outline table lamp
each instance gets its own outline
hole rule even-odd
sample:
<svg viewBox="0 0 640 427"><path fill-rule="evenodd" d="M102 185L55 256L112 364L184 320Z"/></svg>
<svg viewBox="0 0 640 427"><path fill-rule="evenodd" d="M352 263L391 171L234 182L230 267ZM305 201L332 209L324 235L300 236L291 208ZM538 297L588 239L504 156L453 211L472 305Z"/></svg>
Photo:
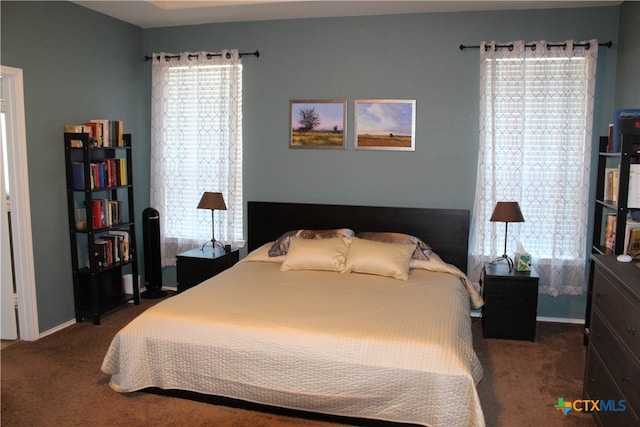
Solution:
<svg viewBox="0 0 640 427"><path fill-rule="evenodd" d="M524 218L521 212L518 202L497 202L489 221L494 222L505 222L505 230L504 253L501 257L493 261L495 262L505 260L509 266L509 271L512 271L514 266L513 261L507 254L507 247L508 225L509 222L524 222Z"/></svg>
<svg viewBox="0 0 640 427"><path fill-rule="evenodd" d="M212 220L212 237L211 241L214 253L216 244L218 244L223 247L222 243L215 241L214 224L214 211L217 210L227 210L227 209L222 193L218 192L205 192L202 197L197 207L199 209L207 209L211 210ZM200 250L204 250L204 248L208 242L205 242Z"/></svg>

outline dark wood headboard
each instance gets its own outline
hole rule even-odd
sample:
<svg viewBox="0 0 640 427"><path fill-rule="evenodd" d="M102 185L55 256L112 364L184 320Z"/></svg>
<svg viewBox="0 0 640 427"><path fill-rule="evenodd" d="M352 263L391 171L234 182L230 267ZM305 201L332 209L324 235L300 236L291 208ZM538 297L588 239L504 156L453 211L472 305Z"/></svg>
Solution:
<svg viewBox="0 0 640 427"><path fill-rule="evenodd" d="M249 201L247 214L248 232L248 250L252 251L265 243L275 240L286 231L298 229L317 229L350 228L357 233L365 231L394 232L410 234L420 238L432 248L444 261L453 264L466 273L467 269L470 215L469 210L358 206Z"/></svg>

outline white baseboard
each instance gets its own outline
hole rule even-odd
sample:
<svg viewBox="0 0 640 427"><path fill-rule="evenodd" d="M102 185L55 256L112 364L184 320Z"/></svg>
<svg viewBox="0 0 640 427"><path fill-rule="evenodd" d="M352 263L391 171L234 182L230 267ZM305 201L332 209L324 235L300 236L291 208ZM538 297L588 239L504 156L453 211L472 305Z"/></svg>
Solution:
<svg viewBox="0 0 640 427"><path fill-rule="evenodd" d="M566 318L550 317L538 316L536 320L540 322L566 323L569 324L584 324L586 319L582 318Z"/></svg>
<svg viewBox="0 0 640 427"><path fill-rule="evenodd" d="M44 332L40 333L36 339L39 339L64 329L76 323L76 322L75 318L66 322Z"/></svg>

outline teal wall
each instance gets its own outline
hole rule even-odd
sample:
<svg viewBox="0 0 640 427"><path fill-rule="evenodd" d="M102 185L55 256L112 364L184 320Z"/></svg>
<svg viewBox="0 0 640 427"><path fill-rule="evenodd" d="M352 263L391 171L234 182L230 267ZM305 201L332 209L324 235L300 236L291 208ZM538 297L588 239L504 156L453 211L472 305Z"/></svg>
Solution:
<svg viewBox="0 0 640 427"><path fill-rule="evenodd" d="M4 2L0 4L1 26L1 65L23 68L29 184L38 313L40 331L46 331L75 318L74 309L67 209L63 135L65 125L97 118L122 119L125 124L125 130L136 138L145 134L143 87L145 83L142 55L142 29L113 19L67 2ZM134 176L134 182L148 188L148 174ZM139 210L148 204L148 197L142 201L136 193L135 207ZM137 150L133 150L136 163Z"/></svg>
<svg viewBox="0 0 640 427"><path fill-rule="evenodd" d="M447 13L369 17L290 20L150 29L144 32L144 53L206 50L213 51L233 47L245 52L260 51L260 58L244 57L244 180L246 200L318 202L472 209L475 189L478 135L478 49L460 51L459 44L476 45L482 40L510 41L516 39L533 40L596 39L617 41L618 7L605 8L474 13ZM355 151L353 147L353 101L360 98L411 98L417 102L416 152ZM347 149L343 151L292 150L288 148L288 104L290 99L324 99L329 98L348 99ZM596 136L607 130L614 99L616 49L600 48L599 55L595 126ZM548 297L541 294L538 313L543 317L584 318L585 296Z"/></svg>
<svg viewBox="0 0 640 427"><path fill-rule="evenodd" d="M481 40L594 39L617 42L619 25L636 25L619 19L620 7L523 11L421 14L371 17L310 19L186 26L144 30L67 2L1 2L2 64L24 69L29 169L40 330L45 331L73 318L62 137L62 125L96 117L124 119L127 132L134 134L134 150L136 211L140 212L149 204L149 101L150 63L143 61L143 55L158 51L174 52L236 48L244 52L260 50L260 57L244 57L244 200L318 202L472 209L476 175L478 118L478 50L459 51L458 44L477 45ZM353 100L362 98L408 98L417 100L416 152L377 152L353 150ZM288 102L292 99L334 99L348 99L347 149L343 151L288 150ZM605 133L615 104L617 49L600 49L596 101L595 134ZM578 318L584 315L584 297L541 297L540 316Z"/></svg>
<svg viewBox="0 0 640 427"><path fill-rule="evenodd" d="M630 108L640 108L640 2L636 1L631 2L627 1L621 5L620 13L619 54L617 65L615 99L615 109Z"/></svg>

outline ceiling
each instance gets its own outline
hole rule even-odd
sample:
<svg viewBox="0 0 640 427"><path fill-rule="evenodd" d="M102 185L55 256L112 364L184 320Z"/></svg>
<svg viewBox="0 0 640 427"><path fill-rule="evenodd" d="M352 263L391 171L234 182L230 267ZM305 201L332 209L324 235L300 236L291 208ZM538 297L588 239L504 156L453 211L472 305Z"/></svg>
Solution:
<svg viewBox="0 0 640 427"><path fill-rule="evenodd" d="M433 1L423 0L401 1L364 1L277 0L199 1L142 0L130 1L90 1L72 1L74 3L143 28L149 28L212 23L324 17L378 15L491 10L593 7L617 5L623 2L618 0L558 1Z"/></svg>

